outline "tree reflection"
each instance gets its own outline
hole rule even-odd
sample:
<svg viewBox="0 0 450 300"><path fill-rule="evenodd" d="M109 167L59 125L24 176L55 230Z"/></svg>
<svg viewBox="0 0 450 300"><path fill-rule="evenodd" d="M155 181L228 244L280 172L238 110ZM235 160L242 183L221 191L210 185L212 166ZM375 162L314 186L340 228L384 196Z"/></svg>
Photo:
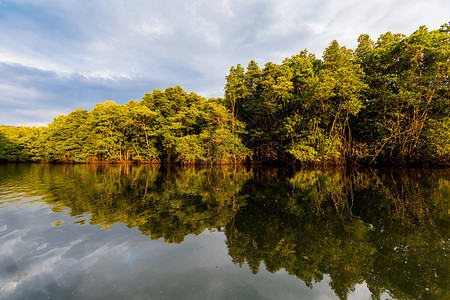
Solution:
<svg viewBox="0 0 450 300"><path fill-rule="evenodd" d="M376 300L386 291L395 298L447 298L449 294L449 280L448 273L450 269L448 254L449 220L448 216L450 183L448 173L405 172L401 173L379 171L347 174L341 170L317 171L301 171L281 182L271 183L267 179L256 176L243 187L244 191L252 190L246 205L237 213L233 226L227 226L226 231L229 254L240 266L246 261L253 273L257 273L262 262L271 273L283 269L302 280L309 286L323 279L324 274L331 276L330 285L340 299L346 299L349 292L354 290L356 284L366 282ZM255 186L262 186L256 191Z"/></svg>
<svg viewBox="0 0 450 300"><path fill-rule="evenodd" d="M340 299L345 299L357 284L366 283L374 299L380 299L384 292L397 299L450 298L449 286L450 174L448 170L429 171L407 170L350 171L341 169L291 171L283 169L233 167L202 169L123 165L112 166L100 165L11 165L0 168L0 182L4 187L21 185L27 186L30 194L45 195L41 200L49 204L55 212L69 209L69 214L76 219L74 223L84 223L87 219L90 224L108 227L116 223L123 223L130 227L136 227L145 235L172 243L181 243L188 234L198 235L206 229L224 231L229 254L235 264L248 266L253 273L257 273L263 264L268 271L273 272L283 269L302 280L310 287L329 275L331 288Z"/></svg>

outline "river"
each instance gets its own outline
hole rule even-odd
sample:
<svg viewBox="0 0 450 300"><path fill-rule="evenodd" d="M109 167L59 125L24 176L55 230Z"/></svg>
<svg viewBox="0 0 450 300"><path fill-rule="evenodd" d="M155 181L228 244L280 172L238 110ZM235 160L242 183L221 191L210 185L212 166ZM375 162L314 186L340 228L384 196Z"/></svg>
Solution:
<svg viewBox="0 0 450 300"><path fill-rule="evenodd" d="M177 168L146 165L88 165L0 164L0 299L306 299L450 299L450 170L397 169L351 170L342 168L297 170L284 168L252 167Z"/></svg>

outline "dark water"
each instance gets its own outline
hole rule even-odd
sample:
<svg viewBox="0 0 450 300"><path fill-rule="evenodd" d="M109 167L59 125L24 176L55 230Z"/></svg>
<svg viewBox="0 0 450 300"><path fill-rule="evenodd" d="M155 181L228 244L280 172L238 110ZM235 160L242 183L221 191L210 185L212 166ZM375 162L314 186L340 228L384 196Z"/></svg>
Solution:
<svg viewBox="0 0 450 300"><path fill-rule="evenodd" d="M0 299L338 299L450 299L450 170L417 170L399 169L367 171L331 170L299 170L256 168L171 169L150 166L39 165L0 165Z"/></svg>

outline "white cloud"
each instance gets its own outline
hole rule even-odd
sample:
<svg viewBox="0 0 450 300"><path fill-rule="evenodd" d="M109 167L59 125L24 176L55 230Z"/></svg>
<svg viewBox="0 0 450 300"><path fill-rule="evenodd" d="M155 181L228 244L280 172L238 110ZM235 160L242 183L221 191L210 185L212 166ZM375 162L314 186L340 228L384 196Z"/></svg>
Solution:
<svg viewBox="0 0 450 300"><path fill-rule="evenodd" d="M145 36L151 36L149 37L155 36L157 37L168 33L169 29L168 30L168 26L164 25L162 21L155 19L156 20L151 20L148 22L144 22L136 26L136 30L140 33Z"/></svg>
<svg viewBox="0 0 450 300"><path fill-rule="evenodd" d="M27 104L27 99L41 99L45 96L42 92L30 87L22 86L18 84L6 84L0 83L0 93L2 96L0 99L0 104L12 103L19 104Z"/></svg>
<svg viewBox="0 0 450 300"><path fill-rule="evenodd" d="M320 57L325 48L335 39L341 44L351 48L355 48L357 37L363 33L368 33L376 40L380 34L390 31L409 34L423 24L433 29L448 20L449 0L421 0L417 1L395 0L342 1L336 0L309 1L283 0L229 0L215 1L199 0L179 1L175 0L133 1L114 0L105 2L96 0L82 3L76 0L56 1L32 0L26 1L4 1L0 18L0 62L21 65L54 72L67 79L77 75L85 77L84 85L76 85L65 93L61 90L54 90L54 97L59 93L60 104L71 110L74 100L68 98L67 94L87 95L93 89L88 80L98 83L99 79L117 81L116 90L126 81L127 89L132 88L132 80L140 84L136 91L140 91L146 79L150 82L146 91L156 88L163 89L168 85L180 85L188 91L206 91L204 96L216 96L221 93L230 66L239 63L245 66L251 58L263 64L268 61L278 62L306 48ZM83 101L95 104L111 96L103 90L97 89L96 98L87 98ZM53 88L50 81L33 86L34 92L46 94ZM1 77L0 84L21 85L26 89L28 84L25 80L12 82ZM40 102L36 96L22 101ZM31 122L18 116L18 122ZM55 82L65 78L54 77ZM129 98L140 98L134 94Z"/></svg>

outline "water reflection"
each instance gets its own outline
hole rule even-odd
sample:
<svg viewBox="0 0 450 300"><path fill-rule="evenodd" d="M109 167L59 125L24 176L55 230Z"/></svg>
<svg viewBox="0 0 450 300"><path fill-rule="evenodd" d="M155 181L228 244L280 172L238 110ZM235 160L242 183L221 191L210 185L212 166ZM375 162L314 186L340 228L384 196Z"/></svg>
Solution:
<svg viewBox="0 0 450 300"><path fill-rule="evenodd" d="M67 212L71 217L69 221L77 226L87 223L106 229L118 223L123 223L156 240L161 239L169 243L181 243L190 235L198 235L207 230L224 232L228 254L237 265L248 267L256 275L262 267L271 272L285 270L311 287L327 278L337 298L344 299L359 285L365 283L370 291L372 299L380 299L388 295L400 299L437 298L450 299L450 262L449 258L450 228L450 172L446 170L425 171L401 169L371 171L325 170L303 170L297 171L282 169L231 167L206 169L186 168L161 168L156 166L52 165L0 165L0 209L14 203L25 203L22 207L45 202L55 212ZM1 276L18 273L16 259L4 257ZM82 256L91 243L83 241L66 255ZM127 259L134 260L132 253L128 253ZM53 225L67 224L66 220Z"/></svg>

